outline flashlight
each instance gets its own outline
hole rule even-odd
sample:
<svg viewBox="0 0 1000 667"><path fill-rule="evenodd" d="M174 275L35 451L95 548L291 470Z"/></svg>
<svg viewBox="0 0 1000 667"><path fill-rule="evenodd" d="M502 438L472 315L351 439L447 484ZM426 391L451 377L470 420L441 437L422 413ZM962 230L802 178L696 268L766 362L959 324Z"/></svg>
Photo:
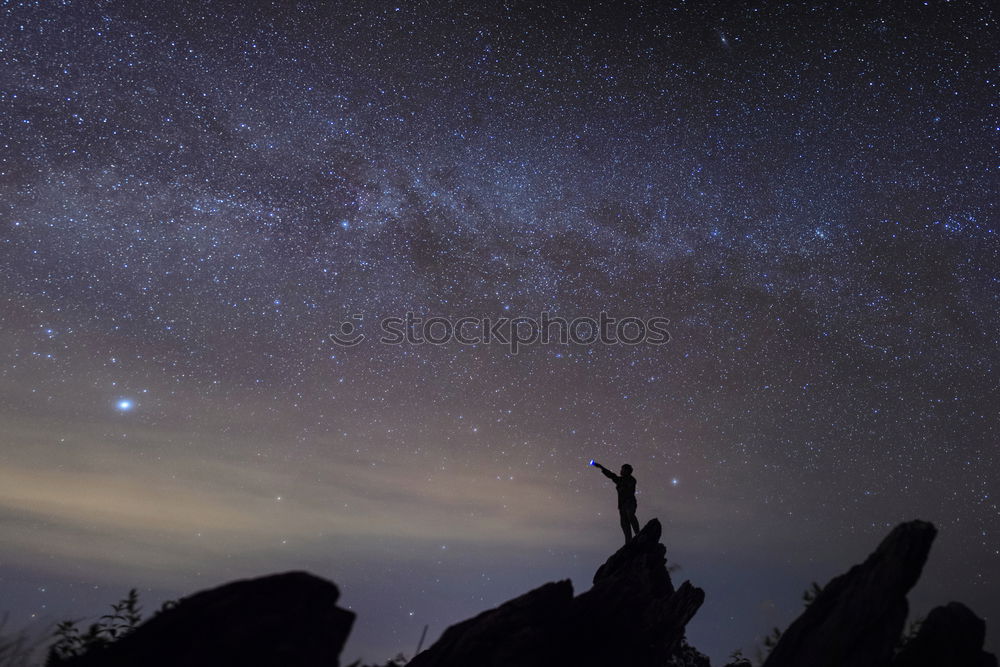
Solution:
<svg viewBox="0 0 1000 667"><path fill-rule="evenodd" d="M591 459L589 465L591 466L595 466L596 464L595 460L593 459Z"/></svg>

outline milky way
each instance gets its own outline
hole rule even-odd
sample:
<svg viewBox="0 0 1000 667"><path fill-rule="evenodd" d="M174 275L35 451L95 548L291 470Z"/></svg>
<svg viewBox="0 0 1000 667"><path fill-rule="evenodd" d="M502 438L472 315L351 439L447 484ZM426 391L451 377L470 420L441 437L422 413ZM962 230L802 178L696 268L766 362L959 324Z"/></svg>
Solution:
<svg viewBox="0 0 1000 667"><path fill-rule="evenodd" d="M425 623L432 639L448 625L551 579L572 577L578 591L621 540L612 487L586 463L633 464L639 482L639 520L662 519L669 559L708 595L687 636L717 661L793 619L802 590L858 562L897 521L923 517L942 530L923 578L911 597L915 615L956 598L987 618L994 649L1000 627L997 480L998 180L998 24L992 3L846 4L631 3L578 6L566 3L122 3L65 1L0 3L0 397L0 591L18 625L97 615L134 585L148 605L240 576L302 567L335 580L359 619L344 659L411 653ZM617 317L669 318L669 344L530 344L515 354L498 344L382 345L376 325L384 317L597 317L602 310ZM346 320L367 338L351 348L330 341Z"/></svg>

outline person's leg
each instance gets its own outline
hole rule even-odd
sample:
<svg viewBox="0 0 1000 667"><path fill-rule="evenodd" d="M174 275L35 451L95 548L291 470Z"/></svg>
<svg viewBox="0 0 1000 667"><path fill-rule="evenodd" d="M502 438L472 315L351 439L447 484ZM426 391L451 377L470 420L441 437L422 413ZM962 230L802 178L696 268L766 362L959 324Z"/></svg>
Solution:
<svg viewBox="0 0 1000 667"><path fill-rule="evenodd" d="M632 528L634 532L634 535L638 535L640 531L640 525L634 510L630 513L630 520Z"/></svg>
<svg viewBox="0 0 1000 667"><path fill-rule="evenodd" d="M629 518L625 509L620 508L620 522L624 535L626 544L632 539L631 531L632 527Z"/></svg>

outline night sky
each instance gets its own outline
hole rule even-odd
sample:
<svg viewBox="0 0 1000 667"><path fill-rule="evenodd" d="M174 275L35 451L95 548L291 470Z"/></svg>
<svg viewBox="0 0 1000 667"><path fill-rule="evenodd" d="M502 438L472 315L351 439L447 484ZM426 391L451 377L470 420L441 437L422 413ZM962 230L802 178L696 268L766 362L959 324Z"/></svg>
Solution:
<svg viewBox="0 0 1000 667"><path fill-rule="evenodd" d="M956 598L988 620L988 647L1000 649L998 404L1000 100L997 9L993 2L722 3L322 2L46 2L0 2L0 607L17 627L99 615L134 586L147 606L239 577L303 568L333 580L358 619L343 658L377 660L413 651L425 623L432 641L449 625L548 581L571 577L578 592L622 541L613 488L587 461L636 467L640 521L660 518L669 560L708 595L687 636L717 664L799 614L801 591L858 563L900 520L930 519L941 531L911 603L915 616ZM668 344L505 344L381 344L378 322L411 312L418 317L668 317ZM347 320L367 339L345 348L329 339Z"/></svg>

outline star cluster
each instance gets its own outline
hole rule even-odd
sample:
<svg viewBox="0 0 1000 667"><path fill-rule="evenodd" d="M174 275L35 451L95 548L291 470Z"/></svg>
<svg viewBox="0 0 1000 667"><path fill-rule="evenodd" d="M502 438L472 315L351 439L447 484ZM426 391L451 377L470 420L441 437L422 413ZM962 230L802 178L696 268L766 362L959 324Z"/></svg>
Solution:
<svg viewBox="0 0 1000 667"><path fill-rule="evenodd" d="M0 473L0 585L20 618L95 612L121 589L145 585L148 597L172 597L234 576L302 566L334 579L361 617L349 650L378 659L410 648L426 622L432 632L549 579L572 576L579 589L619 540L613 493L586 462L633 463L639 483L639 518L664 521L668 554L709 597L688 631L693 644L719 659L795 616L801 590L857 562L895 522L920 516L942 529L924 581L913 594L917 612L957 597L986 617L996 647L1000 514L991 491L997 477L998 141L997 16L990 3L926 2L898 8L875 4L724 3L194 2L117 3L61 1L0 4L0 341L4 471ZM382 345L376 322L411 311L421 316L669 317L669 345L534 345L514 355L499 345ZM366 341L340 348L328 336L358 313Z"/></svg>

